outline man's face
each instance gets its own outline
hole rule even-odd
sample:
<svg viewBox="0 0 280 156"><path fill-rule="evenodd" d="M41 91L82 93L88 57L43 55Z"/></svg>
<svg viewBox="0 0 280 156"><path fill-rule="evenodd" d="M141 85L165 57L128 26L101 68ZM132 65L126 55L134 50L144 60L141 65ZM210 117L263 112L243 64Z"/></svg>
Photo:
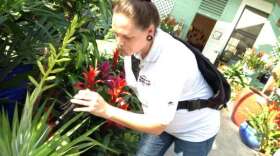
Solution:
<svg viewBox="0 0 280 156"><path fill-rule="evenodd" d="M135 24L133 20L120 13L115 13L113 14L112 23L112 28L115 35L117 41L117 45L122 56L130 56L134 54L135 53L139 52L144 48L147 43L146 37L148 36L148 30L142 30L138 28Z"/></svg>

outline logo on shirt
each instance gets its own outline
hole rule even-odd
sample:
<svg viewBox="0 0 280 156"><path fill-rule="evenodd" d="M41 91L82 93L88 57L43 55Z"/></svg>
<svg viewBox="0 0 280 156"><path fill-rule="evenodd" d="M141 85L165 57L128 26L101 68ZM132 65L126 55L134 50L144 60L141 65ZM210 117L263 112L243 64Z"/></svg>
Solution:
<svg viewBox="0 0 280 156"><path fill-rule="evenodd" d="M174 102L170 101L168 103L169 107L170 106L174 105Z"/></svg>
<svg viewBox="0 0 280 156"><path fill-rule="evenodd" d="M144 85L150 86L151 85L151 81L147 79L145 75L140 75L139 80L138 81L142 83Z"/></svg>

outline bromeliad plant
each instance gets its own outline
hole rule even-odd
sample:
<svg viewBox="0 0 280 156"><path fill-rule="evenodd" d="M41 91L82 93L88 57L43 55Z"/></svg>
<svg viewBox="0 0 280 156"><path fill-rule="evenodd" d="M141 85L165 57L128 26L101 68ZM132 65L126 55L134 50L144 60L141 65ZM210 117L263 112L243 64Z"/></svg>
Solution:
<svg viewBox="0 0 280 156"><path fill-rule="evenodd" d="M5 112L3 110L0 114L0 156L48 156L65 155L69 154L73 155L77 155L92 147L97 145L106 148L102 144L88 136L94 132L101 124L91 129L75 138L71 138L72 134L83 125L88 118L82 119L82 121L75 125L73 125L77 120L82 118L82 114L77 115L57 130L50 133L53 129L48 124L48 118L52 109L52 105L49 107L47 112L45 112L46 104L50 102L48 100L44 101L42 105L40 105L40 98L43 92L52 88L56 85L55 78L56 80L56 74L62 72L64 69L60 65L71 60L68 56L69 51L68 44L76 38L73 37L75 30L79 24L77 16L75 16L63 39L61 48L56 49L51 43L49 46L49 57L46 65L41 61L36 61L40 71L40 78L38 81L30 75L29 80L36 86L30 94L27 94L25 103L21 118L19 118L19 112L15 111L12 123L10 123Z"/></svg>
<svg viewBox="0 0 280 156"><path fill-rule="evenodd" d="M96 67L90 66L88 71L84 72L83 73L83 82L78 82L73 86L77 89L89 89L96 92L100 93L103 98L110 104L125 110L129 110L130 109L126 99L127 99L134 95L132 94L127 86L124 76L124 73L122 65L120 65L119 61L123 61L120 58L118 50L115 50L113 54L113 59L107 58L101 58ZM106 121L110 124L114 124L112 122L108 121ZM133 103L132 105L135 104L139 104L137 103Z"/></svg>
<svg viewBox="0 0 280 156"><path fill-rule="evenodd" d="M74 88L79 89L89 89L97 92L110 104L121 109L129 111L136 111L140 110L140 104L138 100L132 91L127 86L124 76L123 62L122 58L120 58L118 50L115 50L113 57L109 57L105 55L100 56L96 65L96 66L91 65L87 71L83 72L80 78L81 81L74 84ZM128 129L120 125L109 120L107 120L105 125L101 127L100 133L96 133L91 137L97 138L102 141L102 143L114 149L119 150L121 154L129 155L133 155L137 147L137 143L140 137L138 133ZM111 155L110 151L98 150L92 150L85 155ZM91 117L95 120L100 120L95 117Z"/></svg>

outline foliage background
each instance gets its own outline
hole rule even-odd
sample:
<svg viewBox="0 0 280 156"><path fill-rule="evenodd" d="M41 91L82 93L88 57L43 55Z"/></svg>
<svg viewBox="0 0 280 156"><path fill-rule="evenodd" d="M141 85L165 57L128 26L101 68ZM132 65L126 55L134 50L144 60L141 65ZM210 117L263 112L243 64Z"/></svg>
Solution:
<svg viewBox="0 0 280 156"><path fill-rule="evenodd" d="M36 79L41 79L38 61L40 61L43 69L47 69L52 49L48 46L51 44L54 49L61 50L61 45L65 33L75 15L80 16L76 31L74 33L75 39L71 40L67 45L67 53L63 53L70 61L58 63L63 72L57 72L52 80L53 86L37 97L34 111L43 110L42 115L50 114L45 121L48 125L53 126L53 132L57 131L72 118L77 119L72 127L82 122L85 125L76 130L70 139L73 139L99 125L103 120L99 118L85 115L81 118L76 118L77 114L70 111L65 113L66 109L70 106L68 101L77 90L72 86L77 82L81 80L82 74L85 71L91 66L97 67L98 63L103 61L112 59L112 56L104 55L100 55L97 45L96 40L104 38L111 26L112 4L112 0L81 0L79 1L70 0L0 0L0 88L0 92L10 88L17 89L23 82L27 84L27 89L20 96L26 96L27 90L31 91L37 88L28 81L28 75L32 76ZM139 133L130 131L129 129L110 127L105 132L103 128L98 128L89 136L93 139L96 139L100 141L103 148L93 148L85 155L114 155L117 153L121 154L132 155L136 147L137 142L139 138ZM25 65L31 65L31 69L20 74L12 74L15 69ZM16 105L21 116L26 103L25 101L19 100ZM7 101L7 96L0 97L0 107L5 107L12 104ZM128 98L131 102L136 102L138 99ZM43 108L53 108L49 113ZM54 126L56 121L60 121L60 125ZM6 124L2 129L9 129ZM2 115L1 120L7 118ZM107 146L115 150L108 150ZM91 118L88 120L83 120L86 118ZM63 115L62 119L58 118ZM43 105L42 107L37 107Z"/></svg>

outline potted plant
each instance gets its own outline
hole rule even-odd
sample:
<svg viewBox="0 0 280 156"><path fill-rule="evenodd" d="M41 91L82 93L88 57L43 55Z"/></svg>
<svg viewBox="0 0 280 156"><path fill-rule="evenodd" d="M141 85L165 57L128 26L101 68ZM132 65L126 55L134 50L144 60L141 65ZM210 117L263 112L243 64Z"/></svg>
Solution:
<svg viewBox="0 0 280 156"><path fill-rule="evenodd" d="M231 118L234 123L239 127L241 123L249 119L251 113L252 114L257 114L263 111L261 105L264 105L268 103L269 102L269 98L261 92L258 90L252 87L247 87L243 89L242 89L235 100L233 104L233 109L231 114Z"/></svg>
<svg viewBox="0 0 280 156"><path fill-rule="evenodd" d="M254 129L255 133L254 134L259 142L260 142L259 147L257 150L261 153L270 156L274 154L279 148L280 138L280 128L278 124L277 123L277 116L278 118L280 113L278 104L274 103L270 103L269 105L261 105L262 110L260 113L256 114L250 114L250 116L249 120L247 120L248 125L253 129ZM243 139L241 140L246 140L244 139Z"/></svg>
<svg viewBox="0 0 280 156"><path fill-rule="evenodd" d="M231 98L232 102L229 106L229 107L231 111L231 118L234 123L238 126L243 122L247 120L249 116L247 112L248 112L248 110L252 113L256 113L260 111L261 109L257 102L265 102L266 97L267 96L263 97L263 94L256 89L253 89L253 87L249 87L249 81L247 76L242 72L244 63L241 61L239 61L235 64L225 68L224 71L225 76L229 82L233 91L232 97Z"/></svg>

